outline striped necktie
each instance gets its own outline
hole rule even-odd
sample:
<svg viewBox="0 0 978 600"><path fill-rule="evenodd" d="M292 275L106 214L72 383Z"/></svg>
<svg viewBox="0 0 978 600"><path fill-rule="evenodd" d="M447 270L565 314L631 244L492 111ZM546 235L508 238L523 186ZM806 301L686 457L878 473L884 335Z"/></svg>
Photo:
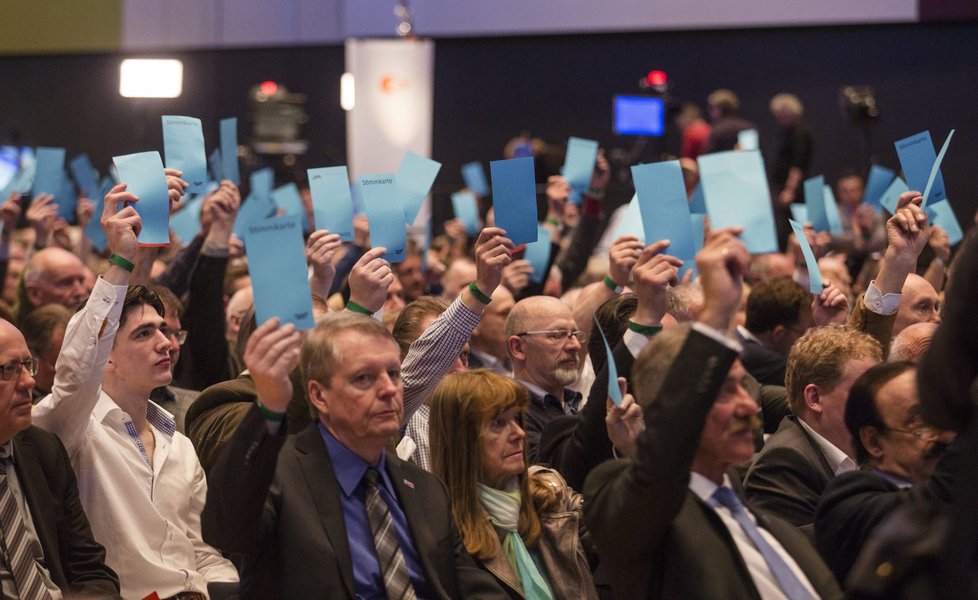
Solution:
<svg viewBox="0 0 978 600"><path fill-rule="evenodd" d="M409 572L400 547L388 505L380 493L378 485L381 475L375 468L368 468L363 478L365 493L365 504L384 583L389 600L415 600L416 594L410 581Z"/></svg>
<svg viewBox="0 0 978 600"><path fill-rule="evenodd" d="M18 507L16 499L8 484L6 465L13 461L8 457L0 459L0 525L3 529L3 542L7 561L21 600L47 599L51 597L44 584L41 572L33 557L40 554L37 541L28 531Z"/></svg>

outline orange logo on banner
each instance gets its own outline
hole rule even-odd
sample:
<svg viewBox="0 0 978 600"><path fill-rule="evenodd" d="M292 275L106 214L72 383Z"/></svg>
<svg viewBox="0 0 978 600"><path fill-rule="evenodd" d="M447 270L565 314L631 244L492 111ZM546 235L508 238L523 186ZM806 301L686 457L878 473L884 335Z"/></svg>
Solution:
<svg viewBox="0 0 978 600"><path fill-rule="evenodd" d="M389 75L381 76L379 84L381 92L387 94L393 94L409 88L409 81L395 78L395 77Z"/></svg>

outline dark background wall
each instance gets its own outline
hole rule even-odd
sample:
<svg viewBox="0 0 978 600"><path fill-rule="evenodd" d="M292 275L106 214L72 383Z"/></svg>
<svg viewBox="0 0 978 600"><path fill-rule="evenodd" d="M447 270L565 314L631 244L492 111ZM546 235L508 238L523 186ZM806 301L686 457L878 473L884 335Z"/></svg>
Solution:
<svg viewBox="0 0 978 600"><path fill-rule="evenodd" d="M506 141L523 130L562 146L570 134L597 139L608 148L628 148L634 142L611 134L611 95L637 92L637 80L651 68L666 70L673 84L673 97L703 104L709 91L726 86L740 94L744 115L760 126L762 151L772 155L779 133L766 108L771 95L786 90L800 96L817 139L813 173L824 173L830 182L847 167L859 167L864 159L860 134L840 112L838 92L842 85L872 85L882 114L870 137L869 151L882 165L898 168L892 141L929 128L938 146L952 127L958 130L943 167L948 192L960 219L970 219L977 205L969 165L978 163L978 113L972 108L978 99L978 23L852 27L801 28L437 40L433 158L445 163L436 188L445 192L462 184L458 167L466 161L498 159ZM342 164L345 160L345 117L338 105L338 81L343 69L343 47L204 51L166 54L184 60L184 96L173 100L132 100L118 97L118 55L0 57L0 142L9 143L13 134L24 144L66 146L70 157L84 150L103 171L113 155L161 147L160 114L187 114L203 118L208 148L216 146L218 119L236 114L242 119L240 138L247 139L248 87L269 78L307 95L309 120L304 133L313 145L300 167ZM675 136L648 145L642 159L655 160L658 153L677 150Z"/></svg>

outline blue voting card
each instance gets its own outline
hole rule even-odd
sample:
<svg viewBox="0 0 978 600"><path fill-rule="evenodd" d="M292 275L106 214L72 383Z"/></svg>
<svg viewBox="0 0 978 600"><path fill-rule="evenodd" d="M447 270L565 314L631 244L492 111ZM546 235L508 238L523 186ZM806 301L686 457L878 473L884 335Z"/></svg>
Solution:
<svg viewBox="0 0 978 600"><path fill-rule="evenodd" d="M304 231L310 231L306 209L297 186L295 183L288 183L273 190L272 197L274 205L281 209L281 214L286 215L295 215L300 217Z"/></svg>
<svg viewBox="0 0 978 600"><path fill-rule="evenodd" d="M940 176L940 166L945 156L951 140L956 130L951 130L949 133L930 170L925 188L922 194L923 200L922 207L926 207L930 201L935 200L933 191L936 179ZM945 191L944 199L947 199Z"/></svg>
<svg viewBox="0 0 978 600"><path fill-rule="evenodd" d="M490 169L493 192L493 202L495 225L507 231L507 237L515 244L522 244L536 241L538 229L534 164L532 156L503 160L491 161Z"/></svg>
<svg viewBox="0 0 978 600"><path fill-rule="evenodd" d="M574 137L568 139L565 161L562 170L562 174L570 186L572 191L570 199L572 203L578 204L588 191L594 171L595 163L598 155L599 145L597 141Z"/></svg>
<svg viewBox="0 0 978 600"><path fill-rule="evenodd" d="M478 161L475 161L464 164L461 168L463 179L467 188L480 197L485 197L489 195L489 186L482 163Z"/></svg>
<svg viewBox="0 0 978 600"><path fill-rule="evenodd" d="M70 161L69 166L71 173L81 192L88 198L94 200L99 193L98 172L93 166L87 154L84 153L77 156Z"/></svg>
<svg viewBox="0 0 978 600"><path fill-rule="evenodd" d="M930 133L928 130L897 141L895 145L908 188L923 193L927 187L927 183L936 161L936 155ZM930 201L938 202L946 198L943 179L938 170L930 192L930 198L924 197L924 206Z"/></svg>
<svg viewBox="0 0 978 600"><path fill-rule="evenodd" d="M139 201L132 205L141 218L142 228L137 238L141 246L164 246L169 244L169 200L166 180L160 155L158 151L151 151L115 157L113 161L118 171L121 181L127 184L127 190L138 197Z"/></svg>
<svg viewBox="0 0 978 600"><path fill-rule="evenodd" d="M926 211L931 224L941 227L948 235L949 241L952 246L960 242L963 238L963 232L948 199L939 202L933 203L927 206Z"/></svg>
<svg viewBox="0 0 978 600"><path fill-rule="evenodd" d="M601 328L596 315L593 316L595 329L601 337L605 351L608 377L607 386L608 384L608 396L616 406L621 406L623 399L618 382L618 374L612 350L602 329Z"/></svg>
<svg viewBox="0 0 978 600"><path fill-rule="evenodd" d="M238 144L237 139L237 118L228 118L220 120L220 145L221 167L221 178L229 180L240 186L240 178L237 151Z"/></svg>
<svg viewBox="0 0 978 600"><path fill-rule="evenodd" d="M400 203L397 185L394 174L378 174L359 177L358 183L368 219L371 243L372 247L384 247L387 251L383 258L392 263L398 263L404 260L406 249L406 230L405 213Z"/></svg>
<svg viewBox="0 0 978 600"><path fill-rule="evenodd" d="M173 214L170 220L170 227L179 238L182 244L185 245L191 241L197 234L200 230L200 215L205 195L195 195L187 201L179 211Z"/></svg>
<svg viewBox="0 0 978 600"><path fill-rule="evenodd" d="M704 155L699 158L700 171L711 228L715 230L733 226L744 226L741 238L751 253L768 253L778 251L778 246L770 195L760 151L730 151Z"/></svg>
<svg viewBox="0 0 978 600"><path fill-rule="evenodd" d="M705 241L705 226L706 214L690 213L691 230L693 238L694 250L694 259L685 261L678 271L678 277L681 281L687 271L692 271L694 279L698 274L695 262L695 254L701 250Z"/></svg>
<svg viewBox="0 0 978 600"><path fill-rule="evenodd" d="M894 179L895 174L891 169L873 164L870 169L866 182L863 202L872 206L878 210L881 206L880 202L887 189Z"/></svg>
<svg viewBox="0 0 978 600"><path fill-rule="evenodd" d="M825 185L823 176L820 175L804 180L804 203L807 210L808 220L816 232L829 231L829 223L825 208L824 191Z"/></svg>
<svg viewBox="0 0 978 600"><path fill-rule="evenodd" d="M208 157L208 164L211 175L213 179L219 182L223 179L222 174L222 160L220 148L216 148Z"/></svg>
<svg viewBox="0 0 978 600"><path fill-rule="evenodd" d="M704 194L701 184L697 184L692 195L689 199L689 212L692 214L701 214L705 215L707 213Z"/></svg>
<svg viewBox="0 0 978 600"><path fill-rule="evenodd" d="M638 198L646 240L650 243L666 239L670 240L669 253L684 261L692 260L695 254L693 239L690 224L690 213L681 169L679 161L666 161L650 164L636 165L631 168L632 177Z"/></svg>
<svg viewBox="0 0 978 600"><path fill-rule="evenodd" d="M38 147L36 153L36 157L34 179L32 195L36 197L41 194L50 194L56 197L62 192L62 182L65 158L65 150L61 148Z"/></svg>
<svg viewBox="0 0 978 600"><path fill-rule="evenodd" d="M441 167L441 163L418 155L412 152L407 152L402 161L395 176L397 195L404 212L405 223L410 224L414 222L425 198L429 192Z"/></svg>
<svg viewBox="0 0 978 600"><path fill-rule="evenodd" d="M895 214L897 204L899 200L899 196L910 190L907 185L900 177L896 177L884 193L880 201L881 206L892 215Z"/></svg>
<svg viewBox="0 0 978 600"><path fill-rule="evenodd" d="M811 293L816 294L820 294L823 290L823 280L815 257L801 224L794 220L788 220L791 226L801 248L806 264L809 276L809 288Z"/></svg>
<svg viewBox="0 0 978 600"><path fill-rule="evenodd" d="M76 213L78 201L77 189L66 171L62 171L62 179L60 191L56 194L55 199L58 209L58 216L69 223L77 223L77 218Z"/></svg>
<svg viewBox="0 0 978 600"><path fill-rule="evenodd" d="M30 191L36 168L36 163L33 163L21 168L13 177L4 189L0 198L0 202L5 202L10 193L24 194Z"/></svg>
<svg viewBox="0 0 978 600"><path fill-rule="evenodd" d="M248 226L255 223L273 217L276 210L270 201L257 196L252 192L243 201L235 220L233 232L237 237L243 240L246 234Z"/></svg>
<svg viewBox="0 0 978 600"><path fill-rule="evenodd" d="M542 283L546 276L551 253L551 234L548 229L538 224L538 236L536 241L526 245L526 249L523 258L529 261L533 269L530 279L535 283Z"/></svg>
<svg viewBox="0 0 978 600"><path fill-rule="evenodd" d="M202 193L208 180L207 171L207 158L201 121L193 117L170 115L162 115L162 121L165 163L166 167L181 170L182 174L181 178L189 184L187 192L194 194Z"/></svg>
<svg viewBox="0 0 978 600"><path fill-rule="evenodd" d="M104 205L104 195L99 195L95 198L91 198L95 207L93 215L85 229L85 236L91 241L92 245L98 252L102 252L107 246L107 238L101 224L101 217Z"/></svg>
<svg viewBox="0 0 978 600"><path fill-rule="evenodd" d="M297 214L259 221L248 225L245 235L249 270L253 291L257 322L261 324L274 317L279 317L283 325L291 323L301 330L312 328L315 324L312 309L311 297L301 222Z"/></svg>
<svg viewBox="0 0 978 600"><path fill-rule="evenodd" d="M274 186L274 169L267 167L252 172L249 177L250 187L250 193L256 197L271 205L273 202L272 194Z"/></svg>
<svg viewBox="0 0 978 600"><path fill-rule="evenodd" d="M477 196L473 191L462 190L451 195L451 199L454 211L455 217L461 221L464 225L468 235L474 237L478 235L479 231L479 219L477 202L478 202Z"/></svg>
<svg viewBox="0 0 978 600"><path fill-rule="evenodd" d="M315 229L320 230L324 229L339 235L342 242L352 242L354 238L353 218L354 216L348 171L346 166L307 169L314 214Z"/></svg>
<svg viewBox="0 0 978 600"><path fill-rule="evenodd" d="M808 217L808 211L806 205L799 203L793 203L788 206L792 216L791 218L800 223L804 224L809 222Z"/></svg>
<svg viewBox="0 0 978 600"><path fill-rule="evenodd" d="M116 184L115 180L111 177L107 175L102 178L99 183L99 190L98 197L104 200L104 196L106 196ZM101 208L94 214L101 215Z"/></svg>
<svg viewBox="0 0 978 600"><path fill-rule="evenodd" d="M615 240L623 236L634 236L640 241L646 243L643 224L637 194L634 194L617 225L614 236Z"/></svg>
<svg viewBox="0 0 978 600"><path fill-rule="evenodd" d="M843 231L841 220L837 203L833 192L830 186L825 185L823 191L824 207L828 224L828 230L833 235L841 235Z"/></svg>
<svg viewBox="0 0 978 600"><path fill-rule="evenodd" d="M738 145L740 150L759 150L759 135L757 129L746 129L738 132L737 139L738 137Z"/></svg>

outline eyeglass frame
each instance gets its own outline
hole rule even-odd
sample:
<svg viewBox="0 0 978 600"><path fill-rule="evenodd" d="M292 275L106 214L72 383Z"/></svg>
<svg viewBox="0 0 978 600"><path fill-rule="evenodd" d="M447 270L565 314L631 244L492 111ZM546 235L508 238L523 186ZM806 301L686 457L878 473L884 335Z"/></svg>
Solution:
<svg viewBox="0 0 978 600"><path fill-rule="evenodd" d="M23 370L26 369L30 376L33 377L36 375L38 368L38 361L32 357L20 361L16 361L11 363L0 365L0 379L7 381L17 381L20 377ZM17 370L14 374L9 370L14 368Z"/></svg>
<svg viewBox="0 0 978 600"><path fill-rule="evenodd" d="M552 341L560 341L566 343L571 337L576 338L581 345L585 344L587 339L587 334L581 330L577 329L572 330L564 329L552 329L546 330L524 331L513 335L520 337L538 335L546 335ZM559 339L552 336L557 333L564 334Z"/></svg>
<svg viewBox="0 0 978 600"><path fill-rule="evenodd" d="M164 333L168 339L170 338L174 338L179 346L183 346L187 339L188 331L184 329L176 330L171 330L165 327Z"/></svg>
<svg viewBox="0 0 978 600"><path fill-rule="evenodd" d="M913 436L922 441L928 442L935 440L939 437L938 430L930 426L921 426L911 430L895 428L883 425L886 430L891 431L908 434ZM926 432L930 433L929 437L925 437Z"/></svg>

